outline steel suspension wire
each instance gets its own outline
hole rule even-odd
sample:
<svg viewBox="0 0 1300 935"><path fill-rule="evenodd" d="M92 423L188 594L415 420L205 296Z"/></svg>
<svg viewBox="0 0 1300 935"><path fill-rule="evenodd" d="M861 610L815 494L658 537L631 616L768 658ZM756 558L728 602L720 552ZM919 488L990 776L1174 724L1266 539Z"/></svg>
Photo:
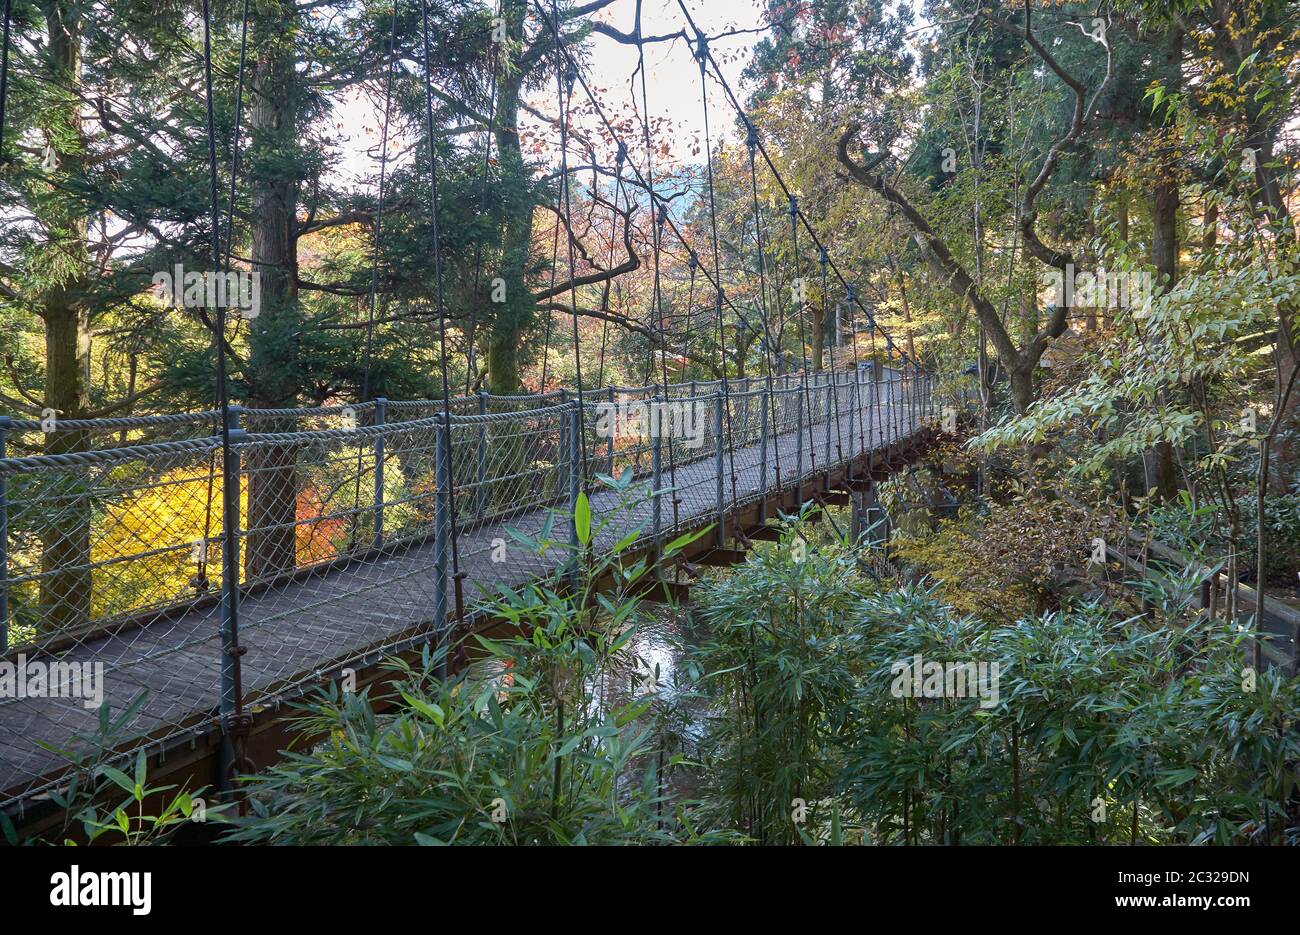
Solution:
<svg viewBox="0 0 1300 935"><path fill-rule="evenodd" d="M830 365L829 369L831 384L830 398L833 404L836 434L837 460L843 460L843 436L840 411L839 389L836 380L836 371L834 350L836 346L835 338L839 337L839 324L837 316L832 330L828 331L827 323L828 307L828 261L819 256L821 275L821 292L820 297L823 338L822 344L824 355L828 344L830 348ZM828 408L828 419L832 416ZM832 340L827 340L828 334Z"/></svg>
<svg viewBox="0 0 1300 935"><path fill-rule="evenodd" d="M618 146L616 161L616 185L611 207L611 227L607 253L607 268L613 268L615 244L617 239L619 214L618 207L621 202L631 200L625 193L622 169L627 157L626 147L620 142ZM608 316L602 321L602 328L597 387L604 386L605 369L609 324ZM603 316L608 314L610 294L613 282L612 277L603 282L600 310ZM596 154L592 149L592 181L593 203L598 187L598 180L596 168ZM631 223L632 206L629 202L627 225Z"/></svg>
<svg viewBox="0 0 1300 935"><path fill-rule="evenodd" d="M718 432L725 431L732 439L733 444L726 446L730 462L730 478L733 501L737 495L737 480L734 457L734 432L732 428L730 393L727 377L726 352L723 316L723 289L721 283L719 238L716 211L716 202L706 77L706 64L709 59L707 39L703 32L697 30L696 56L699 62L703 109L704 140L706 155L706 172L716 291L715 302L718 344L718 353L725 425L718 425ZM719 544L724 543L726 536L725 528L719 530Z"/></svg>
<svg viewBox="0 0 1300 935"><path fill-rule="evenodd" d="M371 274L367 299L368 303L364 350L363 379L360 396L361 401L369 400L373 345L373 336L377 305L378 287L378 272L380 260L387 177L387 148L389 135L391 104L395 58L395 47L397 28L398 0L393 0L391 11L392 22L390 31L386 72L384 104L380 145L380 170L378 186Z"/></svg>
<svg viewBox="0 0 1300 935"><path fill-rule="evenodd" d="M389 134L397 26L398 0L393 0L391 11L392 21L390 31L385 81L385 88L380 147L380 165L369 290L363 357L363 374L359 401L366 402L370 399L374 327L377 307L378 281L386 190L387 149ZM354 485L354 512L351 518L351 537L355 538L360 512L361 467L363 450L359 445L357 456L358 469ZM376 472L381 468L376 464Z"/></svg>
<svg viewBox="0 0 1300 935"><path fill-rule="evenodd" d="M774 350L779 359L780 349L774 345L770 325L766 278L766 260L763 242L761 212L758 194L755 158L756 140L751 133L747 140L751 184L752 204L754 217L760 292L760 311L764 331L763 342L766 371L766 389L769 399L769 418L773 440L778 436L778 421L774 390ZM778 490L782 485L780 444L774 444L775 475Z"/></svg>
<svg viewBox="0 0 1300 935"><path fill-rule="evenodd" d="M239 62L237 71L235 119L232 133L230 181L226 219L226 246L224 252L224 263L219 269L229 273L233 252L234 228L234 211L237 191L243 98L247 44L248 22L248 0L244 0L242 5ZM196 590L207 590L207 551L211 536L212 501L216 469L215 455L210 461L207 480L203 537L199 552L195 575L191 581ZM221 404L220 391L215 394L215 407L221 414L219 418L225 419L225 411ZM224 343L224 330L221 337Z"/></svg>
<svg viewBox="0 0 1300 935"><path fill-rule="evenodd" d="M424 101L430 164L430 194L431 230L437 310L439 321L439 350L445 429L450 435L450 400L446 343L446 322L439 219L438 169L433 101L431 46L429 32L429 12L427 0L421 0L422 45L424 64ZM453 575L460 576L459 564L454 470L448 464L448 489L451 554Z"/></svg>
<svg viewBox="0 0 1300 935"><path fill-rule="evenodd" d="M572 68L578 85L582 87L585 95L599 121L612 138L619 139L620 134L606 114L598 99L578 68L577 62L567 48L557 26L546 13L538 0L533 0L533 6L538 16L550 30L556 42L557 49ZM705 278L721 296L727 308L735 312L739 320L749 325L742 311L725 294L720 283L707 268L701 266L700 270ZM652 194L652 202L660 206L670 208L669 202L651 189L644 175L630 160L628 165L639 186ZM666 225L676 238L687 250L691 250L690 243L669 213L665 218Z"/></svg>
<svg viewBox="0 0 1300 935"><path fill-rule="evenodd" d="M802 378L802 392L809 432L810 467L816 472L816 454L811 435L813 422L809 381L809 360L805 358L801 360ZM799 211L796 195L789 195L789 213L791 224L791 236L795 277L792 283L800 281L801 266L800 266L797 218ZM805 337L804 302L799 300L798 296L794 296L797 303L795 311L801 351L801 357L808 348Z"/></svg>
<svg viewBox="0 0 1300 935"><path fill-rule="evenodd" d="M480 180L480 205L487 198L487 179L489 170L495 121L498 85L498 72L500 55L499 44L494 41L491 59L491 84L489 97L488 120L484 135L483 165ZM467 347L466 394L471 393L476 369L476 342L479 290L481 286L481 261L482 243L476 243L474 265L475 269L470 320L466 336ZM494 15L499 12L500 6L498 2L494 7ZM493 220L499 220L498 211ZM498 226L494 223L494 232Z"/></svg>
<svg viewBox="0 0 1300 935"><path fill-rule="evenodd" d="M225 336L227 302L217 302L214 331L217 362L216 384L221 414L220 436L223 465L222 506L223 516L223 615L222 706L223 726L233 747L228 759L234 764L242 760L243 699L238 617L239 601L239 538L238 534L239 476L237 456L231 445L230 407ZM202 0L205 111L209 183L210 249L214 272L220 269L221 257L220 214L218 198L218 177L212 71L210 0Z"/></svg>
<svg viewBox="0 0 1300 935"><path fill-rule="evenodd" d="M569 104L571 100L573 84L576 80L576 64L570 63L563 73L557 68L557 89L560 107L560 132L561 183L564 209L564 223L566 228L570 299L572 312L572 340L577 397L577 427L579 447L580 469L579 478L584 492L587 487L587 467L585 425L585 408L579 336L579 327L576 282L575 238L572 223L572 209L568 170L568 156ZM554 33L559 34L558 4L553 0Z"/></svg>
<svg viewBox="0 0 1300 935"><path fill-rule="evenodd" d="M664 320L660 261L663 241L663 229L667 219L667 208L663 205L656 206L655 197L654 155L649 124L648 87L643 34L641 28L642 2L638 0L636 10L636 31L639 75L641 84L643 143L646 154L646 179L649 190L649 209L652 215L652 253L653 263L652 302L659 339L660 368L662 379L662 391L659 395L667 399L669 382L667 351L668 345ZM672 500L674 528L678 523L679 498L676 492L677 467L673 432L669 432L667 440L669 467L669 486L674 492ZM689 316L694 293L695 265L693 251L691 255L691 274L687 308L689 333ZM681 370L684 378L686 356L683 352ZM659 429L662 436L663 411L659 415ZM649 371L653 374L653 346Z"/></svg>
<svg viewBox="0 0 1300 935"><path fill-rule="evenodd" d="M753 124L716 60L706 45L704 49L717 81L722 88L737 114L747 128L753 128ZM759 137L755 127L755 135L758 151L763 157L773 174L774 178L784 194L789 197L793 194ZM820 249L825 246L806 215L799 211L798 217L814 245ZM678 0L678 4L689 26L700 35L700 31L683 0ZM849 283L834 261L830 259L830 267L843 286L848 287ZM855 297L854 300L870 318L870 311ZM900 359L905 362L911 359L900 350ZM912 361L913 365L919 370L924 369L918 361ZM892 339L882 330L886 335L889 346L893 345Z"/></svg>

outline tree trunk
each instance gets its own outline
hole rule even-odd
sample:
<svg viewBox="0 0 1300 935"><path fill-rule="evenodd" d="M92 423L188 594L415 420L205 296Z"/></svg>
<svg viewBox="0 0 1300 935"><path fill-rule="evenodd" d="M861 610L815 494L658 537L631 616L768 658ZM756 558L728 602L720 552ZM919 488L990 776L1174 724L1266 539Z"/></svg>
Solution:
<svg viewBox="0 0 1300 935"><path fill-rule="evenodd" d="M821 372L824 367L824 353L826 341L825 316L819 304L813 303L809 305L811 324L811 369L815 372Z"/></svg>
<svg viewBox="0 0 1300 935"><path fill-rule="evenodd" d="M250 329L250 386L248 404L251 409L290 407L298 401L295 333L298 327L296 233L298 181L295 166L282 156L297 145L296 111L298 94L294 49L297 13L291 0L280 0L262 7L254 26L259 54L255 66L249 123L252 137L258 144L251 153L252 251L253 270L261 279L261 308ZM246 580L262 579L295 569L297 477L294 451L263 447L245 454L247 505L244 569ZM255 427L260 431L285 431L297 426L261 418Z"/></svg>
<svg viewBox="0 0 1300 935"><path fill-rule="evenodd" d="M68 93L44 120L47 172L51 179L49 197L40 210L40 223L50 233L46 249L59 255L59 267L70 270L44 293L41 309L46 343L45 405L60 420L81 418L87 411L90 358L89 309L86 298L88 279L87 214L75 185L82 176L85 135L76 92L81 83L83 21L80 4L58 0L45 5L49 61L55 84ZM84 623L91 612L90 513L84 490L87 480L79 469L49 475L51 515L42 533L41 619L43 627L54 633ZM85 449L89 440L86 432L54 431L46 435L45 452L56 455Z"/></svg>
<svg viewBox="0 0 1300 935"><path fill-rule="evenodd" d="M1177 264L1179 247L1177 222L1180 199L1176 170L1175 154L1164 151L1158 167L1159 179L1153 189L1152 215L1153 229L1151 260L1157 275L1161 292L1166 294L1173 289L1178 280L1179 273ZM1170 442L1159 442L1155 446L1147 465L1147 491L1154 489L1162 502L1170 502L1177 497L1177 478L1173 447ZM1166 57L1166 64L1171 73L1171 81L1178 87L1178 68L1182 58L1182 31L1175 27L1171 32Z"/></svg>
<svg viewBox="0 0 1300 935"><path fill-rule="evenodd" d="M1017 413L1022 414L1026 413L1034 401L1034 395L1033 374L1035 363L1022 360L1009 369L1013 405Z"/></svg>
<svg viewBox="0 0 1300 935"><path fill-rule="evenodd" d="M531 254L534 205L526 167L522 154L518 129L518 117L524 68L508 67L503 70L498 82L497 120L495 138L502 181L502 212L504 223L501 268L497 274L505 283L505 302L496 304L487 345L488 388L491 393L506 395L519 392L523 336L536 314L535 303L528 289L526 275ZM529 6L522 0L504 0L502 11L509 37L516 42L523 37L523 22Z"/></svg>

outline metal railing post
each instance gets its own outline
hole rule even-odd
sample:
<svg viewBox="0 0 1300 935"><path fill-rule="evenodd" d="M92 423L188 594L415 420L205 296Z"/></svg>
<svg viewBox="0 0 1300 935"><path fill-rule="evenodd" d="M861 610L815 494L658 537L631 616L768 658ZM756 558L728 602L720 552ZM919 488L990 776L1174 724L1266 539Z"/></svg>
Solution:
<svg viewBox="0 0 1300 935"><path fill-rule="evenodd" d="M568 500L570 515L570 543L574 548L574 559L576 568L578 541L576 519L576 510L580 486L579 431L579 423L577 406L581 404L575 402L573 409L564 414L567 425L568 456L567 463Z"/></svg>
<svg viewBox="0 0 1300 935"><path fill-rule="evenodd" d="M246 433L240 426L241 406L228 406L226 411L230 453L222 458L223 506L222 513L222 582L221 587L220 694L219 711L223 728L221 786L227 789L236 763L236 737L245 725L236 723L242 708L242 681L239 675L243 650L238 641L239 582L242 523L240 508L241 496L241 454L238 446L246 437Z"/></svg>
<svg viewBox="0 0 1300 935"><path fill-rule="evenodd" d="M485 514L487 506L487 422L481 422L477 430L477 454L475 510L476 518L482 520ZM486 390L480 390L478 394L477 409L479 416L487 415L489 394Z"/></svg>
<svg viewBox="0 0 1300 935"><path fill-rule="evenodd" d="M768 447L769 441L768 428L770 397L769 391L765 387L760 397L760 436L759 487L761 493L759 518L760 522L765 522L767 518L768 488Z"/></svg>
<svg viewBox="0 0 1300 935"><path fill-rule="evenodd" d="M715 397L713 414L716 428L717 440L715 455L715 490L717 525L717 546L722 547L726 543L724 489L724 448L725 442L724 401L721 391Z"/></svg>
<svg viewBox="0 0 1300 935"><path fill-rule="evenodd" d="M611 430L607 443L607 452L608 464L607 473L612 477L614 476L615 442L616 431ZM608 400L613 411L616 400L614 388L611 386L608 391ZM611 410L611 425L616 425L617 421L614 417L614 412Z"/></svg>
<svg viewBox="0 0 1300 935"><path fill-rule="evenodd" d="M374 513L374 530L373 545L377 548L382 545L384 536L385 440L383 433L374 436L373 451L375 460L373 509ZM374 425L383 427L386 423L386 409L388 400L382 396L375 400L375 408Z"/></svg>
<svg viewBox="0 0 1300 935"><path fill-rule="evenodd" d="M858 391L859 375L856 369L851 375L851 381L847 381L849 386L849 433L848 459L851 464L856 457L856 427L859 421L860 411L859 412L860 399Z"/></svg>
<svg viewBox="0 0 1300 935"><path fill-rule="evenodd" d="M662 469L663 397L657 394L652 397L651 408L652 482L652 537L657 550L662 530L662 506L661 501Z"/></svg>
<svg viewBox="0 0 1300 935"><path fill-rule="evenodd" d="M832 438L831 425L832 414L834 406L835 376L833 370L828 376L826 383L826 408L825 417L823 421L825 442L824 447L824 458L822 467L825 477L827 490L829 487L831 460L831 442Z"/></svg>
<svg viewBox="0 0 1300 935"><path fill-rule="evenodd" d="M8 532L7 475L0 474L0 655L8 651L8 622L9 618L8 601ZM0 459L6 457L6 437L12 426L12 418L8 416L0 416Z"/></svg>
<svg viewBox="0 0 1300 935"><path fill-rule="evenodd" d="M558 414L558 433L556 461L558 472L558 487L556 493L557 498L563 491L567 496L568 484L568 473L570 469L569 458L568 431L569 423L567 410ZM568 404L568 390L562 387L559 391L562 406Z"/></svg>
<svg viewBox="0 0 1300 935"><path fill-rule="evenodd" d="M450 422L446 412L440 412L437 417L435 448L435 481L436 485L434 545L435 555L435 588L433 614L433 640L440 641L446 636L449 622L448 577L449 539L451 504L451 455ZM445 674L446 662L445 658L439 661L438 669L440 675Z"/></svg>
<svg viewBox="0 0 1300 935"><path fill-rule="evenodd" d="M804 449L804 406L799 404L802 401L796 398L797 417L796 421L797 429L797 451L795 479L796 483L796 499L801 486L803 477ZM802 378L802 396L807 398L807 375L805 371Z"/></svg>

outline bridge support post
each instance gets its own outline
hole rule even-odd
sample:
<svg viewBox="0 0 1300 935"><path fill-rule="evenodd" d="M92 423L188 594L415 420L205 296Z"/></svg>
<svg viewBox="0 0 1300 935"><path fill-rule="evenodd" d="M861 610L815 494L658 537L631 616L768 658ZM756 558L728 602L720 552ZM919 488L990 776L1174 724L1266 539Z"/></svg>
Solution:
<svg viewBox="0 0 1300 935"><path fill-rule="evenodd" d="M650 424L653 429L651 438L652 454L652 537L656 554L659 550L662 531L662 507L661 498L662 476L662 463L663 407L663 397L657 394L652 399L652 411Z"/></svg>
<svg viewBox="0 0 1300 935"><path fill-rule="evenodd" d="M240 426L241 407L228 405L226 414L229 441L228 456L223 458L222 468L223 500L220 668L220 693L219 710L222 733L221 761L218 782L219 791L229 792L243 756L243 743L251 718L243 712L241 658L245 651L239 643L238 632L241 516L240 512L241 456L238 445L247 435Z"/></svg>
<svg viewBox="0 0 1300 935"><path fill-rule="evenodd" d="M725 434L724 401L722 393L715 395L713 416L716 428L717 440L715 455L715 493L717 525L717 544L720 548L726 544L726 533L724 491L724 456Z"/></svg>
<svg viewBox="0 0 1300 935"><path fill-rule="evenodd" d="M482 520L485 514L487 506L487 422L481 422L477 430L477 448L475 514L477 519ZM487 415L489 393L485 390L480 390L477 396L477 409L479 416Z"/></svg>
<svg viewBox="0 0 1300 935"><path fill-rule="evenodd" d="M837 411L834 395L836 391L836 373L832 370L827 374L826 385L826 404L825 417L823 421L824 431L824 454L823 465L824 483L823 487L826 492L830 490L830 481L832 437L831 426L833 413ZM838 429L838 419L835 425Z"/></svg>
<svg viewBox="0 0 1300 935"><path fill-rule="evenodd" d="M573 548L575 570L577 566L577 550L579 543L576 522L576 510L580 485L580 477L581 467L579 455L579 423L577 406L581 403L574 403L575 408L564 414L568 452L567 459L567 474L568 500L570 516L570 543Z"/></svg>
<svg viewBox="0 0 1300 935"><path fill-rule="evenodd" d="M607 443L607 458L608 464L606 473L612 477L614 476L615 448L615 441L616 431L611 430ZM608 390L608 401L613 411L616 400L615 388L611 386Z"/></svg>
<svg viewBox="0 0 1300 935"><path fill-rule="evenodd" d="M765 523L767 519L768 501L768 454L769 436L768 431L769 411L771 392L769 386L760 396L760 445L759 468L759 486L760 494L759 519L760 523Z"/></svg>
<svg viewBox="0 0 1300 935"><path fill-rule="evenodd" d="M860 383L860 372L855 368L850 380L846 381L849 385L849 408L850 416L849 420L848 471L850 477L852 477L852 467L857 455L856 438L856 428L860 420L860 395L858 391Z"/></svg>
<svg viewBox="0 0 1300 935"><path fill-rule="evenodd" d="M373 508L374 516L374 526L373 545L376 549L382 545L384 536L385 440L383 434L376 434L373 444L373 455L375 460ZM375 400L375 410L374 425L383 427L386 423L386 408L388 400L382 396Z"/></svg>
<svg viewBox="0 0 1300 935"><path fill-rule="evenodd" d="M805 427L804 412L805 406L799 404L800 400L796 400L797 418L796 417L797 435L796 470L795 474L796 490L796 507L804 473L803 469L804 459L804 435ZM806 401L808 397L807 375L805 371L802 378L802 395Z"/></svg>
<svg viewBox="0 0 1300 935"><path fill-rule="evenodd" d="M6 475L0 473L0 655L8 650L8 621L9 617L8 604L8 537L7 526L8 516ZM6 436L12 425L12 419L8 416L0 416L0 458L6 457Z"/></svg>
<svg viewBox="0 0 1300 935"><path fill-rule="evenodd" d="M441 645L446 638L449 624L448 599L448 567L451 506L451 426L446 412L440 412L437 417L435 448L435 481L436 485L434 545L435 557L435 585L432 640ZM438 661L437 674L441 677L447 673L447 661L445 656Z"/></svg>

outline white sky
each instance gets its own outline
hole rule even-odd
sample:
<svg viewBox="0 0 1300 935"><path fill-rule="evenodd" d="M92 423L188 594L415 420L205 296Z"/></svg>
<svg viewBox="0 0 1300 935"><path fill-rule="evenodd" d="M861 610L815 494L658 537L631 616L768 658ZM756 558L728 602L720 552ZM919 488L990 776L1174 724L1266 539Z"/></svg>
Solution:
<svg viewBox="0 0 1300 935"><path fill-rule="evenodd" d="M699 70L686 41L646 44L649 107L656 144L668 143L672 161L677 164L702 161L691 149L702 138L703 116L700 93ZM595 33L587 42L587 65L583 75L611 120L626 111L635 100L639 114L640 81L633 88L631 80L637 61L637 48ZM339 105L335 115L342 127L342 156L338 169L339 179L373 178L378 166L365 150L377 141L382 116L364 97L354 97ZM687 0L686 4L697 24L710 36L730 30L761 28L763 20L758 0ZM744 100L740 77L762 33L753 32L717 39L710 48L732 86ZM643 0L643 34L652 37L678 31L686 24L677 0ZM719 137L734 133L734 112L715 81L709 80L710 126L715 146ZM617 0L597 16L622 32L632 32L637 0ZM527 99L539 112L554 116L558 111L557 92L552 82ZM596 117L576 111L587 102L585 92L577 84L573 97L575 131L597 127ZM554 137L554 128L544 127L528 114L521 114L521 130L526 148L530 133ZM625 139L637 167L645 167L639 122L633 139ZM470 138L476 148L481 146L481 133ZM652 118L664 118L672 124L655 124ZM612 153L606 153L601 160L612 165Z"/></svg>

